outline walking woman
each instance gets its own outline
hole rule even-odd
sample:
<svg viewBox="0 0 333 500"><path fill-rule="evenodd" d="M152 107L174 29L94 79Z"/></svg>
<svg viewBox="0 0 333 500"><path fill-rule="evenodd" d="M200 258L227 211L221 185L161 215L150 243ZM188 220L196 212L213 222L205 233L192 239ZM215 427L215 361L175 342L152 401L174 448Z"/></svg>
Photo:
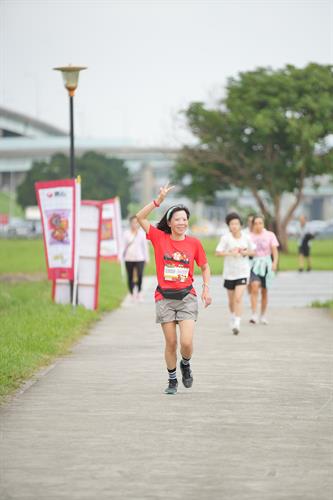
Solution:
<svg viewBox="0 0 333 500"><path fill-rule="evenodd" d="M225 220L230 232L222 236L220 241L216 249L216 255L224 257L223 277L224 281L224 286L227 290L230 314L231 314L230 324L233 334L237 335L240 331L241 316L243 295L247 285L250 274L250 267L249 256L254 256L254 246L249 235L241 231L241 219L237 213L229 213Z"/></svg>
<svg viewBox="0 0 333 500"><path fill-rule="evenodd" d="M180 350L181 356L180 367L183 385L187 388L191 388L193 381L193 376L190 365L193 349L193 341L194 327L198 314L198 303L195 291L193 287L194 273L194 261L201 269L203 280L201 298L206 308L211 302L209 290L210 276L210 270L204 250L199 240L185 235L188 228L190 214L188 208L182 205L175 205L170 207L155 228L147 218L155 207L159 207L173 187L168 184L161 188L157 198L140 210L137 214L138 222L145 231L154 248L157 278L158 285L155 292L156 312L156 322L161 324L165 339L165 359L168 372L168 386L165 390L165 394L176 394L178 385L176 370L177 360L177 338L176 325L179 324L180 336Z"/></svg>
<svg viewBox="0 0 333 500"><path fill-rule="evenodd" d="M252 315L249 323L255 324L259 322L267 325L266 313L268 302L268 289L277 269L278 259L278 249L279 243L274 233L265 229L264 224L264 218L261 214L253 217L252 231L250 234L251 239L255 246L255 255L252 261L252 265L250 278L251 296L251 303ZM259 291L261 288L261 311L260 318L258 318L257 309Z"/></svg>
<svg viewBox="0 0 333 500"><path fill-rule="evenodd" d="M124 234L124 259L127 273L128 283L128 288L133 300L142 300L141 290L145 263L149 261L149 255L148 246L145 234L139 226L136 216L133 216L129 218L130 224L130 228ZM135 294L135 284L137 287L137 291Z"/></svg>

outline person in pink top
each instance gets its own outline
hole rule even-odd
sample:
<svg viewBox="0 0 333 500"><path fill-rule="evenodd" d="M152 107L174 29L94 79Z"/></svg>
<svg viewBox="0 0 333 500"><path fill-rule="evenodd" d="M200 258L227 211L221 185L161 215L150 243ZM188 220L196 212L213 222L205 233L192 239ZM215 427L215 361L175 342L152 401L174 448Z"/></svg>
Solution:
<svg viewBox="0 0 333 500"><path fill-rule="evenodd" d="M250 280L250 291L252 315L249 323L257 324L259 320L263 324L267 324L266 313L268 302L268 288L271 282L272 278L274 278L278 263L278 249L279 243L274 233L265 229L264 224L264 218L261 214L253 217L252 229L250 233L250 237L255 247L256 251L255 256L252 261ZM261 311L260 318L258 318L257 311L259 289L261 289Z"/></svg>

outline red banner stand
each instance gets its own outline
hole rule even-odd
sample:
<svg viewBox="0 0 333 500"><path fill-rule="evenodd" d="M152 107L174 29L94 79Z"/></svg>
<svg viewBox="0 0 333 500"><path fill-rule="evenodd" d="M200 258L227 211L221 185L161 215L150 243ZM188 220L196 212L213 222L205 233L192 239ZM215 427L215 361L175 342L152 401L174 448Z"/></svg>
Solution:
<svg viewBox="0 0 333 500"><path fill-rule="evenodd" d="M99 294L100 268L100 254L102 219L102 202L96 201L85 200L81 202L80 215L80 228L78 250L77 294L77 304L82 305L86 308L95 310L98 308ZM52 290L52 296L56 303L68 303L69 291L69 284L68 280L54 280Z"/></svg>
<svg viewBox="0 0 333 500"><path fill-rule="evenodd" d="M119 197L112 198L102 201L102 226L101 257L104 259L122 261L123 247L123 241L121 219L121 207Z"/></svg>

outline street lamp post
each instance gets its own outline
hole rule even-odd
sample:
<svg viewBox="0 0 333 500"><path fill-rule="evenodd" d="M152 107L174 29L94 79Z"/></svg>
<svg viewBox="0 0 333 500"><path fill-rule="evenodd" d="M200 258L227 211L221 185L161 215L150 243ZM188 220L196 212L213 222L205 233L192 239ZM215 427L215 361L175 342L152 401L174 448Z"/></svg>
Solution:
<svg viewBox="0 0 333 500"><path fill-rule="evenodd" d="M68 91L69 96L70 112L70 177L73 178L75 177L75 166L74 143L74 99L75 91L78 85L79 72L88 68L84 66L66 66L53 68L54 70L61 71L63 78L65 87Z"/></svg>
<svg viewBox="0 0 333 500"><path fill-rule="evenodd" d="M75 179L75 166L74 143L74 99L75 91L78 85L79 72L88 68L84 66L70 66L59 67L53 68L54 70L61 71L65 87L68 91L69 96L70 114L70 177ZM71 301L73 305L77 303L77 287L74 288L74 282L70 280L70 293Z"/></svg>

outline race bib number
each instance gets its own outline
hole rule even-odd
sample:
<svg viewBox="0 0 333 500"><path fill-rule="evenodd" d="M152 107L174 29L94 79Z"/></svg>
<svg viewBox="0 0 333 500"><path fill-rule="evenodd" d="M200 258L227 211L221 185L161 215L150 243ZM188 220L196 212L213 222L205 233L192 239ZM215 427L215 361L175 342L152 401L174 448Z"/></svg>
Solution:
<svg viewBox="0 0 333 500"><path fill-rule="evenodd" d="M175 282L176 281L185 282L187 279L189 275L189 268L177 266L171 266L165 265L164 270L164 280L167 281L171 281Z"/></svg>

